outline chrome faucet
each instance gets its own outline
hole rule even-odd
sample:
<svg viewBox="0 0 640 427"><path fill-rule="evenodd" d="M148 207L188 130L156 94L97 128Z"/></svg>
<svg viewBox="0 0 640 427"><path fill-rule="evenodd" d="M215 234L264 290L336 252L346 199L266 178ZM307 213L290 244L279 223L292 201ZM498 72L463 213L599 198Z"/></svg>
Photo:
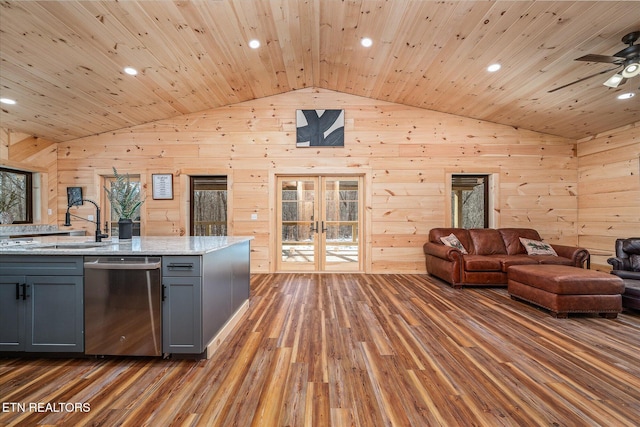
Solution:
<svg viewBox="0 0 640 427"><path fill-rule="evenodd" d="M65 221L63 226L71 226L71 222L70 220L72 215L69 210L71 207L81 203L85 201L93 204L96 208L96 212L95 223L96 227L95 236L95 242L101 242L103 238L107 238L108 234L103 234L100 227L100 209L97 203L89 199L83 199L75 199L73 203L68 206L65 216ZM95 222L88 219L75 215L72 216L90 222ZM106 233L106 228L104 232Z"/></svg>

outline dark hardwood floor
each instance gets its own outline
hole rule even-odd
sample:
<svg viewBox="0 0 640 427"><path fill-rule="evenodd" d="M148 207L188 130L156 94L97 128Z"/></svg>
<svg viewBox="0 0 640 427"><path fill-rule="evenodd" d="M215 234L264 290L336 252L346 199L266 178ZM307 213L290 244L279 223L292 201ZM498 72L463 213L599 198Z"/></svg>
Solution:
<svg viewBox="0 0 640 427"><path fill-rule="evenodd" d="M0 425L137 426L193 425L246 426L568 426L637 426L640 419L640 313L624 313L612 320L584 314L556 320L546 312L509 298L505 288L455 290L427 276L340 274L253 275L250 310L236 331L210 360L190 360L139 358L73 359L33 358L0 359Z"/></svg>

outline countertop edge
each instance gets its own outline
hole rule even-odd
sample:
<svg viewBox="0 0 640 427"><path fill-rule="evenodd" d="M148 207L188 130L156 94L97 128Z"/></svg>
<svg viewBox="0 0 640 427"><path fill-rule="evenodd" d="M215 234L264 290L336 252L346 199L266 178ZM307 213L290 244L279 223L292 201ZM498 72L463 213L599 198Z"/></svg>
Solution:
<svg viewBox="0 0 640 427"><path fill-rule="evenodd" d="M30 243L21 245L0 247L0 255L57 256L129 256L174 255L178 256L191 255L202 255L224 249L237 244L249 242L255 238L251 236L189 236L185 237L169 236L161 236L135 237L130 240L122 241L114 239L99 243L92 247L92 242L85 236L79 237L67 236L65 237L46 237L35 239ZM81 247L63 247L66 245L85 246Z"/></svg>

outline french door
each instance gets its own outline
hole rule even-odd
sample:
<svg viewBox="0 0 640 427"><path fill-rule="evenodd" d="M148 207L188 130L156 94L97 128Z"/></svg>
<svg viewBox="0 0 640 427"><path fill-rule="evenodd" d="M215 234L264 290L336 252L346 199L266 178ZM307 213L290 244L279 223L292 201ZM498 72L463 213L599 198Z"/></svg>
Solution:
<svg viewBox="0 0 640 427"><path fill-rule="evenodd" d="M362 178L358 176L279 176L277 180L278 190L278 222L277 227L278 245L278 254L277 271L362 271L362 190Z"/></svg>

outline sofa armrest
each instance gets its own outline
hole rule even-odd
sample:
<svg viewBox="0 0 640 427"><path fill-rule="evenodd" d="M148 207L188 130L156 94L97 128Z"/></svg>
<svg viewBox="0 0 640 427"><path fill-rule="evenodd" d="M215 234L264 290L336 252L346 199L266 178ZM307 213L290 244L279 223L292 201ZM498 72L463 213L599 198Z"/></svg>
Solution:
<svg viewBox="0 0 640 427"><path fill-rule="evenodd" d="M428 242L423 245L423 250L426 255L430 255L449 261L455 261L461 259L462 253L459 249L447 246L443 244L439 244L431 242Z"/></svg>
<svg viewBox="0 0 640 427"><path fill-rule="evenodd" d="M590 268L590 254L587 249L583 248L556 244L551 244L551 245L558 255L572 260L574 266L582 268L586 261L587 264L587 268Z"/></svg>
<svg viewBox="0 0 640 427"><path fill-rule="evenodd" d="M613 258L608 258L607 261L611 266L612 264L612 270L631 270L630 264L628 259L616 257L611 257Z"/></svg>

